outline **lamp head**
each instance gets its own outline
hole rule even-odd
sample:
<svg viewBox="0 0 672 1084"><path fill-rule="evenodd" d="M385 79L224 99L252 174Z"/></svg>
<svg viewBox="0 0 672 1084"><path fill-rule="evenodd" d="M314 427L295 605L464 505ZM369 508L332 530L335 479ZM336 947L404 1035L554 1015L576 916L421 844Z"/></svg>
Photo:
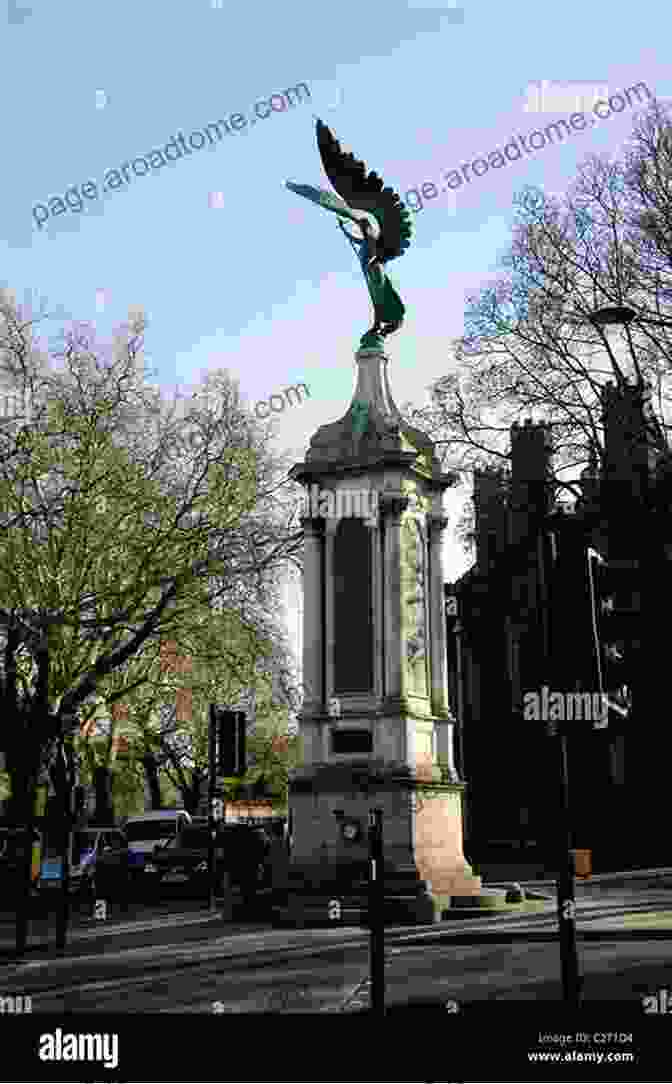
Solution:
<svg viewBox="0 0 672 1084"><path fill-rule="evenodd" d="M593 312L590 317L591 322L600 327L611 326L615 324L622 324L627 326L634 318L636 314L633 310L626 306L607 306Z"/></svg>

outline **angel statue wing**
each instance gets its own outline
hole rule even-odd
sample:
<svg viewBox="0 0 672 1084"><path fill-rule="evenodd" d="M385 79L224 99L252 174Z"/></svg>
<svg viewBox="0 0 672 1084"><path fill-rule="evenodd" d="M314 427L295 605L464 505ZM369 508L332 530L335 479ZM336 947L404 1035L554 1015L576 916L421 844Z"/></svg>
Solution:
<svg viewBox="0 0 672 1084"><path fill-rule="evenodd" d="M374 172L367 173L364 163L344 151L327 126L319 118L316 123L317 144L326 175L338 195L306 185L285 184L291 190L336 213L342 230L352 245L357 247L360 262L374 307L374 324L360 341L362 346L380 345L384 337L399 328L403 322L405 307L383 268L385 264L403 254L409 246L412 234L412 221L398 194L384 185L382 179ZM355 237L342 225L345 219L355 222L361 233L361 237Z"/></svg>

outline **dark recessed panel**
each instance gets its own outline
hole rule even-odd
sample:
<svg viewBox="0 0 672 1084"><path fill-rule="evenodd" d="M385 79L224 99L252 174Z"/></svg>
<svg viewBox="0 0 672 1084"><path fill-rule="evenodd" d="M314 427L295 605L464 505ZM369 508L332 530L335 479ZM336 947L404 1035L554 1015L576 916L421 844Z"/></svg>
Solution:
<svg viewBox="0 0 672 1084"><path fill-rule="evenodd" d="M367 730L355 729L357 730L338 730L332 731L332 753L339 754L373 753L372 733Z"/></svg>
<svg viewBox="0 0 672 1084"><path fill-rule="evenodd" d="M335 534L334 549L334 630L335 634L334 667L335 694L372 692L374 679L371 544L370 530L361 519L342 519Z"/></svg>

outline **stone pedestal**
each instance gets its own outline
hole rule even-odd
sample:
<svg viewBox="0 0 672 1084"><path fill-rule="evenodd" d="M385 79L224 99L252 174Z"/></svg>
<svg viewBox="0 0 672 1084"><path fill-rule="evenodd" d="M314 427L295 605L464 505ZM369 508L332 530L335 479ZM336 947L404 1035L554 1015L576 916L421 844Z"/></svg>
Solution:
<svg viewBox="0 0 672 1084"><path fill-rule="evenodd" d="M383 810L385 909L390 921L432 922L449 906L451 897L477 895L481 888L463 854L461 799L464 784L456 774L453 750L454 721L448 703L441 536L447 522L443 513L443 493L456 479L442 472L430 440L404 422L392 400L386 373L387 359L380 350L370 349L357 352L358 380L351 408L339 422L320 428L303 463L293 467L292 476L306 487L338 494L323 506L339 510L339 514L305 517L303 708L299 718L304 754L303 766L291 775L289 800L294 824L292 857L285 889L284 912L300 923L311 910L325 913L331 896L355 908L366 898L368 869L368 813L377 806ZM353 509L378 508L377 520L347 517L344 490L377 494L377 501L352 501Z"/></svg>
<svg viewBox="0 0 672 1084"><path fill-rule="evenodd" d="M292 800L295 832L287 889L291 893L333 896L347 900L349 895L366 894L368 871L368 812L375 806L383 810L385 894L389 905L396 896L399 920L433 922L449 906L451 896L467 896L480 892L480 879L474 875L463 854L461 827L461 783L431 784L416 780L391 766L369 764L358 767L325 767L293 779Z"/></svg>

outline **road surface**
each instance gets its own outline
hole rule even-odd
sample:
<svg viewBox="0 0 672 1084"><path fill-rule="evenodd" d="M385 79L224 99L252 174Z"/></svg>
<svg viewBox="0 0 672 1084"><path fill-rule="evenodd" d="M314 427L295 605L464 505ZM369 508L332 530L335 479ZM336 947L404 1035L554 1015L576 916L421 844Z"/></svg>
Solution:
<svg viewBox="0 0 672 1084"><path fill-rule="evenodd" d="M140 931L135 923L119 924L113 931L92 930L75 944L77 955L55 958L42 954L23 963L0 966L0 987L4 994L32 995L33 1012L157 1012L218 1013L348 1011L367 1006L369 951L367 932L358 927L295 931L272 929L265 925L234 930L204 914L191 916L187 925L167 925L168 918L147 920ZM452 922L424 928L388 929L386 936L386 995L389 1005L430 997L463 1006L479 1001L561 1000L558 939L543 943L514 940L504 944L463 943L466 937L555 935L558 926L552 903L548 912ZM584 1001L622 1001L638 1007L642 996L668 985L672 959L672 920L669 940L578 942ZM672 911L672 892L625 895L578 901L578 930L622 927L624 913Z"/></svg>

